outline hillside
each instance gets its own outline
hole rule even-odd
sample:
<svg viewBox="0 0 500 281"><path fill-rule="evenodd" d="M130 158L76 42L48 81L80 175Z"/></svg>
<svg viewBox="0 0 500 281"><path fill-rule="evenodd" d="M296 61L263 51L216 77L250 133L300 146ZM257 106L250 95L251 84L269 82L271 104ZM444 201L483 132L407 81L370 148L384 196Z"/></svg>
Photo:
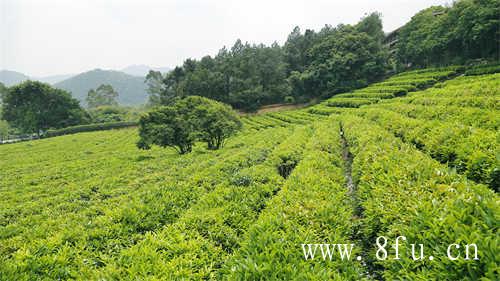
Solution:
<svg viewBox="0 0 500 281"><path fill-rule="evenodd" d="M9 87L10 86L14 85L26 80L30 79L29 77L21 73L13 71L5 70L0 70L0 82Z"/></svg>
<svg viewBox="0 0 500 281"><path fill-rule="evenodd" d="M80 100L84 105L88 90L97 88L100 84L110 84L119 94L118 100L120 104L127 105L133 105L144 104L147 100L146 86L143 77L138 77L117 71L96 69L94 70L82 73L55 84L55 87L70 91L74 97Z"/></svg>
<svg viewBox="0 0 500 281"><path fill-rule="evenodd" d="M0 181L0 279L13 280L20 276L27 280L46 279L122 280L139 279L177 280L362 280L367 279L402 280L496 280L498 247L499 182L500 74L488 74L480 69L465 72L461 66L405 72L365 88L335 96L315 106L242 118L245 127L220 150L211 151L199 143L190 154L179 155L172 149L139 150L136 146L137 129L129 129L84 133L9 145L0 146L0 166L3 174ZM314 259L304 251L309 243L354 244L350 258L339 256L340 247L325 261L321 256L324 244L312 248ZM376 237L386 236L387 260L377 260ZM410 243L423 244L425 248L424 260L412 260ZM477 244L478 259L464 259L464 244ZM447 247L455 242L461 245L459 250L452 248L453 255L462 254L458 261L447 258ZM394 241L401 234L408 240L400 242L399 260L395 260Z"/></svg>

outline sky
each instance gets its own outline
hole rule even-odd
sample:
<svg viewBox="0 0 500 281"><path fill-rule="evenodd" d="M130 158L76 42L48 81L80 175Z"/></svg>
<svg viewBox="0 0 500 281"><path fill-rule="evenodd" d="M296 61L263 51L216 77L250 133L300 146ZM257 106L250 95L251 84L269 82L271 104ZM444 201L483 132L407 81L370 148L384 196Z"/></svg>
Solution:
<svg viewBox="0 0 500 281"><path fill-rule="evenodd" d="M282 44L295 26L305 29L321 29L324 25L353 24L366 14L375 11L382 13L385 32L393 30L407 22L416 12L433 5L451 4L451 0L345 0L341 1L331 0L204 0L7 0L0 0L0 69L14 70L32 76L42 76L77 73L97 68L108 69L121 69L132 64L144 64L155 67L173 67L180 64L187 58L200 58L206 55L215 55L222 46L230 47L239 37L243 42L271 44L275 41Z"/></svg>

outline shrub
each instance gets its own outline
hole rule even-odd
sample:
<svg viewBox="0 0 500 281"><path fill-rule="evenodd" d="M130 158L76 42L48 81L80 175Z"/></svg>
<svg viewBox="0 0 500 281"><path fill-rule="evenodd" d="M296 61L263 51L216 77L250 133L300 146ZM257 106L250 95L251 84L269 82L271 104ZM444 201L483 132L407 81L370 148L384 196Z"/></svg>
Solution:
<svg viewBox="0 0 500 281"><path fill-rule="evenodd" d="M195 126L199 133L199 138L207 143L208 149L218 149L222 147L226 139L240 129L242 125L236 113L227 105L200 97L191 97L178 102L189 108L189 103L196 102L198 103L193 112L187 114L192 114L192 117L195 122Z"/></svg>
<svg viewBox="0 0 500 281"><path fill-rule="evenodd" d="M177 108L173 106L169 106L167 107L162 107L150 112L145 116L141 117L139 124L139 133L140 139L136 145L141 149L149 149L153 143L154 144L163 147L171 147L176 149L181 154L191 152L193 144L196 139L196 135L195 126L192 121L179 113Z"/></svg>

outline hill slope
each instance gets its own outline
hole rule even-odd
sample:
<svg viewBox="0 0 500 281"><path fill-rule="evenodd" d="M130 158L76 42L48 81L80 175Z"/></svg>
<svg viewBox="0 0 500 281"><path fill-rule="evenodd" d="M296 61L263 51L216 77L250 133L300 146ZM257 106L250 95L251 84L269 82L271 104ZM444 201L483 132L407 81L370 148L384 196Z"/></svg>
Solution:
<svg viewBox="0 0 500 281"><path fill-rule="evenodd" d="M21 73L13 71L5 70L0 70L0 82L9 87L24 81L30 79L29 77Z"/></svg>
<svg viewBox="0 0 500 281"><path fill-rule="evenodd" d="M80 100L84 105L89 90L97 88L100 84L110 84L119 94L118 100L120 104L127 105L136 105L145 103L148 97L143 77L138 77L117 71L96 69L91 71L85 72L55 84L55 87L70 91L74 97Z"/></svg>

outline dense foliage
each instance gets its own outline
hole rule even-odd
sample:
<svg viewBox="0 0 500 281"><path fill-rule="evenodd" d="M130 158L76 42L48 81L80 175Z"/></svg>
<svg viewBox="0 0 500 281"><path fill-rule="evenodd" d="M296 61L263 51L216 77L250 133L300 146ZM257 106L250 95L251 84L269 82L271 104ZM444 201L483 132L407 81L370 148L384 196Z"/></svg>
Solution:
<svg viewBox="0 0 500 281"><path fill-rule="evenodd" d="M302 72L294 70L289 78L293 86L293 95L298 99L304 96L311 97L328 97L338 93L365 86L379 79L386 73L387 53L381 42L383 37L382 24L379 14L371 14L355 26L343 25L333 28L326 27L320 32L319 37L315 43L304 51L306 55L305 64L297 69L304 68ZM300 35L294 34L289 40L300 40ZM290 53L292 48L289 44L284 46ZM303 40L308 36L307 30Z"/></svg>
<svg viewBox="0 0 500 281"><path fill-rule="evenodd" d="M66 91L54 88L47 84L34 81L27 81L18 85L10 87L3 95L2 102L2 117L12 126L18 128L21 132L32 133L39 133L50 128L60 128L85 123L88 121L88 115L80 106L79 102L75 99Z"/></svg>
<svg viewBox="0 0 500 281"><path fill-rule="evenodd" d="M401 28L398 40L396 44L398 60L403 63L411 63L418 66L426 66L439 64L462 63L470 59L489 58L499 61L500 47L500 0L462 0L454 2L450 7L435 6L424 10L415 15L410 22Z"/></svg>
<svg viewBox="0 0 500 281"><path fill-rule="evenodd" d="M220 103L206 98L195 96L190 96L183 99L180 99L170 106L159 107L141 118L139 124L139 134L141 138L137 145L139 148L148 149L154 144L163 147L174 147L181 154L191 152L194 142L198 140L206 142L209 149L218 149L222 147L226 139L233 134L240 128L241 124L237 115L229 106Z"/></svg>
<svg viewBox="0 0 500 281"><path fill-rule="evenodd" d="M90 116L92 123L100 123L132 121L138 121L140 117L144 112L146 108L140 107L135 107L113 106L100 106L96 108L88 109L88 112Z"/></svg>
<svg viewBox="0 0 500 281"><path fill-rule="evenodd" d="M89 90L86 100L88 108L94 108L102 106L117 106L118 104L117 99L119 95L113 88L110 84L103 84L98 87L94 89Z"/></svg>

